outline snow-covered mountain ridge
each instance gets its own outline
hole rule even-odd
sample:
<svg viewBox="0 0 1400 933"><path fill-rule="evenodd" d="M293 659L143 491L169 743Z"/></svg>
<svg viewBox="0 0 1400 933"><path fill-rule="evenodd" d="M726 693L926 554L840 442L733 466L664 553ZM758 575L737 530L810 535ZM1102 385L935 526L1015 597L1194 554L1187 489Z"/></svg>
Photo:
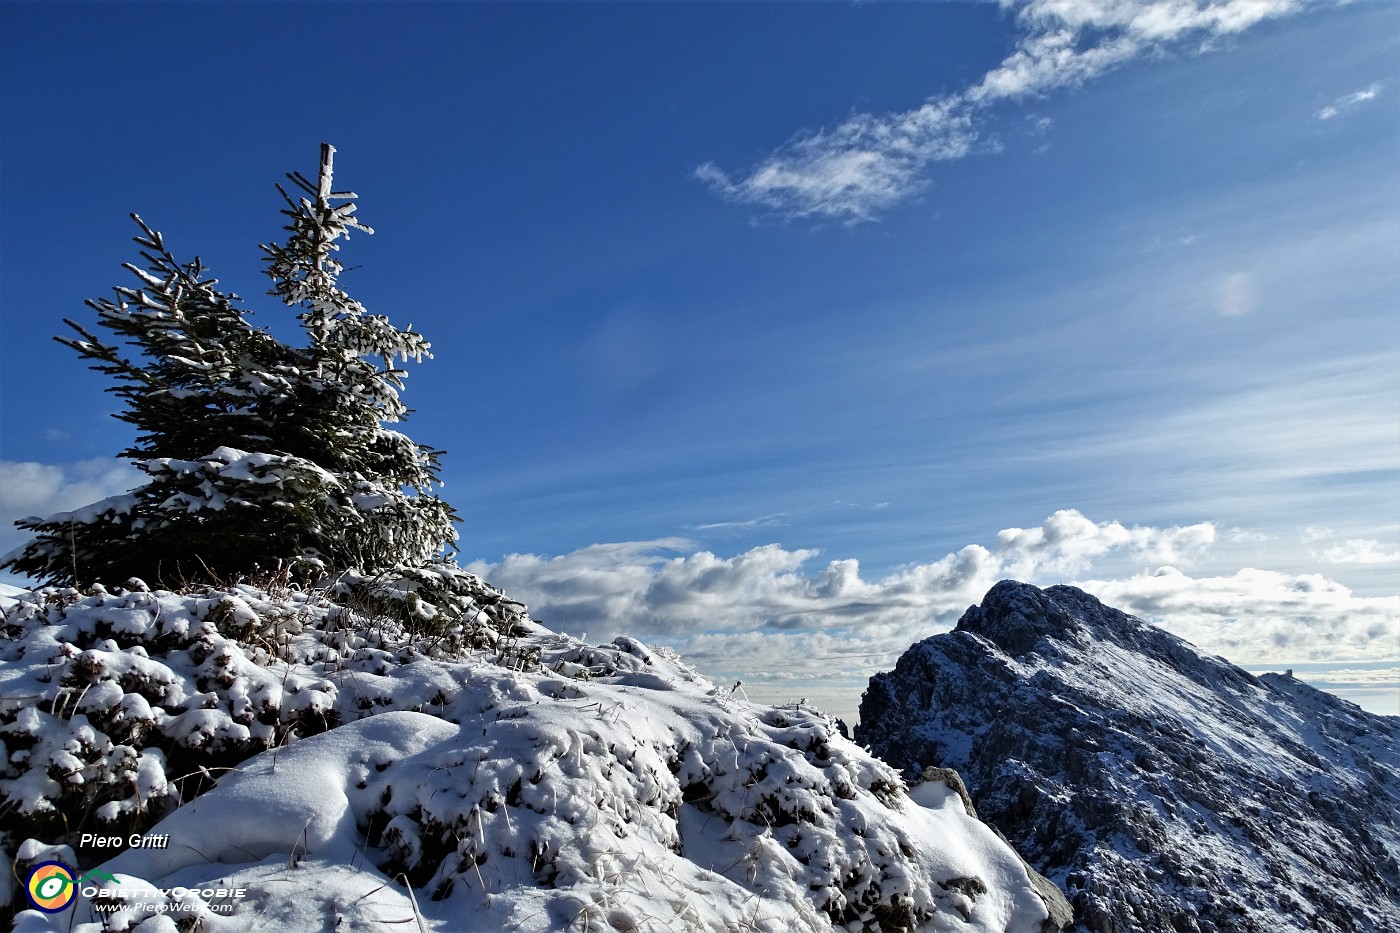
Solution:
<svg viewBox="0 0 1400 933"><path fill-rule="evenodd" d="M749 703L739 690L714 686L675 656L624 637L600 646L548 631L483 583L460 624L427 638L388 618L292 589L274 594L249 586L186 592L152 591L134 581L131 591L47 589L4 598L4 638L0 640L0 803L8 814L0 841L21 882L32 865L53 859L122 879L104 921L86 898L61 914L18 913L16 930L173 930L168 912L208 933L236 930L422 930L847 931L942 930L1036 933L1058 928L1023 861L941 781L907 788L896 771L839 735L833 720L808 706L767 707ZM118 855L79 844L82 832L118 835L147 832L169 839L167 848L131 848ZM243 888L227 914L207 892ZM0 889L11 911L27 905L22 887Z"/></svg>
<svg viewBox="0 0 1400 933"><path fill-rule="evenodd" d="M855 739L900 768L951 767L962 773L981 816L1002 830L1029 862L1064 887L1073 904L1079 929L1104 933L1279 933L1283 931L1400 931L1400 719L1372 714L1284 675L1253 676L1070 586L1038 588L1005 580L962 617L955 630L912 645L892 671L871 678Z"/></svg>

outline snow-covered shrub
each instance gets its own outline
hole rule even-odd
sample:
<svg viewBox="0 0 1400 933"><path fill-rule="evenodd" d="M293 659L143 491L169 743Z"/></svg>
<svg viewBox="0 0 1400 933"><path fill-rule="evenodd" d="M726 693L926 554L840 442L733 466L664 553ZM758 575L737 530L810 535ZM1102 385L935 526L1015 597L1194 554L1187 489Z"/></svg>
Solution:
<svg viewBox="0 0 1400 933"><path fill-rule="evenodd" d="M442 637L462 628L469 632L475 646L497 645L501 638L518 634L517 625L528 620L524 605L510 598L475 575L450 562L436 562L420 567L399 565L373 576L352 571L339 575L331 588L338 604L376 616L388 617L399 621L409 632Z"/></svg>
<svg viewBox="0 0 1400 933"><path fill-rule="evenodd" d="M112 592L96 584L86 594L72 588L49 588L24 594L5 610L0 640L0 812L5 813L0 848L11 853L25 837L72 843L83 832L128 836L147 829L176 806L207 789L221 773L257 753L388 708L438 708L454 688L435 676L405 684L393 676L400 666L425 658L458 655L477 647L482 658L494 661L505 633L530 627L523 609L473 575L446 565L416 573L445 608L419 602L424 612L454 620L430 639L402 620L331 602L326 594L285 589L275 595L249 585L184 592L151 591L139 580Z"/></svg>
<svg viewBox="0 0 1400 933"><path fill-rule="evenodd" d="M211 583L291 564L316 572L356 569L373 575L399 565L422 566L437 558L456 538L453 509L430 491L436 485L439 453L385 426L408 415L399 395L406 374L396 362L430 356L428 342L410 328L400 329L348 296L337 281L343 267L333 256L350 230L373 232L355 220L354 194L332 192L332 147L323 145L319 181L289 176L305 196L287 199L288 243L265 246L273 295L294 308L307 338L306 346L291 346L252 326L236 295L221 291L199 261L180 263L158 233L136 217L143 266L127 264L137 285L116 287L114 298L90 301L100 325L119 339L107 344L79 324L67 321L78 336L58 339L113 378L126 408L116 416L137 428L136 444L121 453L149 478L136 490L70 512L18 521L34 539L0 559L0 566L53 584L118 583L134 576L174 587L193 580Z"/></svg>
<svg viewBox="0 0 1400 933"><path fill-rule="evenodd" d="M412 635L401 622L289 588L274 595L249 585L189 592L44 590L24 595L6 613L0 672L0 734L10 750L0 782L5 855L73 842L79 831L169 833L169 849L131 849L96 868L122 876L121 917L138 920L152 886L247 887L231 917L208 918L209 930L239 930L266 921L281 929L378 929L420 916L428 928L462 933L604 929L647 931L844 931L951 930L1041 933L1046 912L1015 853L966 811L956 794L922 790L916 804L894 771L839 735L832 719L807 706L762 707L711 684L672 654L624 637L599 646L548 631L479 580L447 570L417 582L455 593L459 619L443 636ZM99 933L102 924L84 903L74 933Z"/></svg>

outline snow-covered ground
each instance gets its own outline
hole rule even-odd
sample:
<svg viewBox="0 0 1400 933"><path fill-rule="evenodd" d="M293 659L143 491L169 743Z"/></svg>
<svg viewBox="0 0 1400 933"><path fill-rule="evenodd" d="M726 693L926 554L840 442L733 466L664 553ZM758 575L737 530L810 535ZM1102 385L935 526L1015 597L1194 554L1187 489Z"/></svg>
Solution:
<svg viewBox="0 0 1400 933"><path fill-rule="evenodd" d="M17 930L174 930L174 920L198 917L203 931L396 929L456 931L637 930L879 930L1040 931L1048 913L1018 855L941 784L920 785L912 799L897 773L839 735L831 717L807 705L765 706L749 702L740 686L712 685L677 657L626 638L598 646L551 632L521 616L508 627L467 624L435 638L414 637L389 620L331 605L321 594L241 588L193 593L36 591L4 594L5 640L0 643L0 738L4 743L5 854L23 877L47 859L119 879L60 913L21 912ZM139 836L151 845L111 856L81 834ZM23 889L0 889L11 910L24 905ZM95 905L113 909L104 928Z"/></svg>

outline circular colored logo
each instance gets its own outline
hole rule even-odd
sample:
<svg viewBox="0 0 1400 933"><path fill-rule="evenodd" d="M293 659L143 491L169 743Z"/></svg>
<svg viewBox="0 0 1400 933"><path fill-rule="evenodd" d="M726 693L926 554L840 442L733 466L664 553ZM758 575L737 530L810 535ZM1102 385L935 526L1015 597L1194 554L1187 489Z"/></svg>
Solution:
<svg viewBox="0 0 1400 933"><path fill-rule="evenodd" d="M52 861L39 864L32 869L27 884L28 897L35 908L43 912L56 913L70 906L76 896L77 888L71 869L61 862Z"/></svg>

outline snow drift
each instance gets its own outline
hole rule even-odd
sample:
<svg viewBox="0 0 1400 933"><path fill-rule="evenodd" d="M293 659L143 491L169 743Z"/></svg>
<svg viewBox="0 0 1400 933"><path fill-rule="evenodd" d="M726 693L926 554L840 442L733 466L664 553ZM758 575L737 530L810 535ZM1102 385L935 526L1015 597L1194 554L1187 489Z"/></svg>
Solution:
<svg viewBox="0 0 1400 933"><path fill-rule="evenodd" d="M238 587L189 593L151 592L133 582L132 591L42 590L7 599L0 684L0 735L6 751L0 794L24 832L7 830L2 844L22 879L31 864L55 858L121 879L96 905L107 911L104 928L90 897L54 918L64 930L169 930L198 921L201 931L417 928L442 931L651 930L1041 931L1054 926L1023 862L942 783L923 784L912 799L898 773L838 734L833 719L809 706L765 707L707 681L672 654L625 638L597 646L546 630L519 613L422 637L380 615L355 611L317 594ZM169 834L168 848L131 848L115 857L73 847L81 832ZM18 929L47 929L46 916L30 910L17 916ZM239 888L243 897L208 900L202 893ZM7 891L12 910L25 905L22 889Z"/></svg>

